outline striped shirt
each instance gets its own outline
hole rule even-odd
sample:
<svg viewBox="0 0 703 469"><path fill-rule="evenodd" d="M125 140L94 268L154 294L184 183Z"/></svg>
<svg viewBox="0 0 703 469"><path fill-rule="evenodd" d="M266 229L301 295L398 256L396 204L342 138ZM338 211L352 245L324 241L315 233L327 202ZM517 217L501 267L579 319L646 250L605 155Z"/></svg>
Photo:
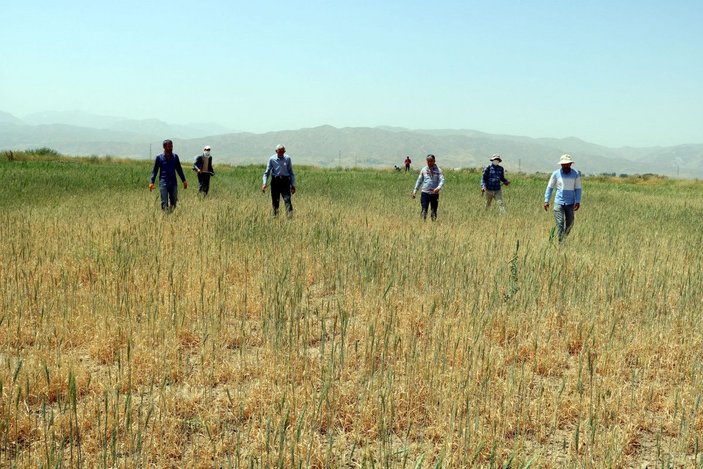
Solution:
<svg viewBox="0 0 703 469"><path fill-rule="evenodd" d="M549 203L553 190L556 189L556 194L554 200L554 205L572 205L581 202L582 188L581 177L579 171L575 169L571 169L570 173L565 173L561 168L552 173L545 192L545 203Z"/></svg>
<svg viewBox="0 0 703 469"><path fill-rule="evenodd" d="M423 167L420 173L415 186L414 191L415 193L422 185L422 192L431 193L435 189L442 189L444 182L444 177L440 168L435 164L431 169L427 166Z"/></svg>

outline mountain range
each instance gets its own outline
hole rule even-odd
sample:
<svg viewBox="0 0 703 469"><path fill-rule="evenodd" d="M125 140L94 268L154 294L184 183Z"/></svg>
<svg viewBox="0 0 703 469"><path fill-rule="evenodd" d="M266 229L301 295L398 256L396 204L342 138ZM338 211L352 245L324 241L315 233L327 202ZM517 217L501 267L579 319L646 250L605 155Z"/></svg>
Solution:
<svg viewBox="0 0 703 469"><path fill-rule="evenodd" d="M279 142L283 143L296 163L327 167L342 166L392 167L395 163L400 165L408 154L416 166L423 165L425 154L434 153L441 168L477 168L485 165L492 154L500 153L507 171L548 172L554 169L561 154L570 153L576 162L575 166L586 174L637 174L652 173L676 177L703 178L703 144L691 144L663 147L629 147L611 148L587 142L577 138L534 138L522 136L490 134L474 130L450 129L409 129L394 127L374 127L336 128L328 125L309 128L261 133L235 132L216 124L206 123L175 125L156 119L135 120L82 113L50 113L32 114L21 119L0 110L0 150L24 150L46 146L67 155L104 155L145 159L159 153L163 138L173 138L176 152L186 161L199 153L204 145L210 145L216 161L232 164L263 164Z"/></svg>

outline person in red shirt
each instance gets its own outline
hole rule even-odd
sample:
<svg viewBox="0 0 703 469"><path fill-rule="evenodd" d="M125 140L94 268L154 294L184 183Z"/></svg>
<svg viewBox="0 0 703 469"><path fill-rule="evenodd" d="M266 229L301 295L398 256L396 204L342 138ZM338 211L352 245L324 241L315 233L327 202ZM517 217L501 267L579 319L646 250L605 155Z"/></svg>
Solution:
<svg viewBox="0 0 703 469"><path fill-rule="evenodd" d="M406 158L404 162L405 164L405 170L407 173L410 169L411 160L409 156L406 156Z"/></svg>

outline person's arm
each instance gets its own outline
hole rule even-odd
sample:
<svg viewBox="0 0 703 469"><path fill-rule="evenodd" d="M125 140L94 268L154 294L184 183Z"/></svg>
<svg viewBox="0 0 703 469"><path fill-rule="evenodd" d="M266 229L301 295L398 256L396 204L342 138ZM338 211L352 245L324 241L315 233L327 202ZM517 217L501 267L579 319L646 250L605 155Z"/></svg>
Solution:
<svg viewBox="0 0 703 469"><path fill-rule="evenodd" d="M266 191L265 190L267 186L267 182L272 170L272 160L273 159L269 158L264 174L263 173L262 191Z"/></svg>
<svg viewBox="0 0 703 469"><path fill-rule="evenodd" d="M150 178L150 182L148 188L150 192L154 190L154 184L160 168L159 162L159 158L158 155L155 159L153 168L152 173Z"/></svg>
<svg viewBox="0 0 703 469"><path fill-rule="evenodd" d="M434 189L433 193L437 193L441 191L444 185L445 179L442 171L438 166L437 169L439 173L439 182L438 186Z"/></svg>
<svg viewBox="0 0 703 469"><path fill-rule="evenodd" d="M578 210L580 208L580 204L582 195L582 185L580 173L577 172L577 177L575 181L575 187L574 185L575 195L575 210Z"/></svg>
<svg viewBox="0 0 703 469"><path fill-rule="evenodd" d="M210 165L209 163L211 175L214 176L215 174L213 163L213 159L214 158L210 157Z"/></svg>
<svg viewBox="0 0 703 469"><path fill-rule="evenodd" d="M201 157L197 156L194 159L194 164L193 162L192 170L198 173L200 172L200 168L198 165L198 159Z"/></svg>
<svg viewBox="0 0 703 469"><path fill-rule="evenodd" d="M158 175L160 168L159 162L159 158L158 155L155 159L150 181L151 184L154 184Z"/></svg>
<svg viewBox="0 0 703 469"><path fill-rule="evenodd" d="M424 174L423 170L421 170L412 193L412 198L415 198L418 188L420 187L424 180Z"/></svg>
<svg viewBox="0 0 703 469"><path fill-rule="evenodd" d="M551 197L553 190L556 186L556 173L553 173L551 176L546 189L544 197L544 208L546 211L549 206L549 201Z"/></svg>
<svg viewBox="0 0 703 469"><path fill-rule="evenodd" d="M484 170L482 175L481 182L481 188L482 192L484 192L486 187L487 177L488 179L488 174L490 170L490 166L487 166Z"/></svg>
<svg viewBox="0 0 703 469"><path fill-rule="evenodd" d="M184 190L185 189L187 189L188 185L179 159L177 155L174 154L174 159L175 169L177 173L182 181Z"/></svg>
<svg viewBox="0 0 703 469"><path fill-rule="evenodd" d="M510 183L510 181L506 179L504 174L506 170L502 169L501 170L500 178L501 182L505 185L509 185Z"/></svg>
<svg viewBox="0 0 703 469"><path fill-rule="evenodd" d="M290 177L290 183L291 187L295 187L295 175L293 170L292 161L289 156L286 162L288 166L288 170Z"/></svg>
<svg viewBox="0 0 703 469"><path fill-rule="evenodd" d="M580 204L581 200L582 192L582 184L580 174L578 174L577 178L576 178L574 187L575 193L575 202Z"/></svg>
<svg viewBox="0 0 703 469"><path fill-rule="evenodd" d="M179 159L177 155L174 154L175 163L175 167L176 171L183 183L186 183L186 179Z"/></svg>

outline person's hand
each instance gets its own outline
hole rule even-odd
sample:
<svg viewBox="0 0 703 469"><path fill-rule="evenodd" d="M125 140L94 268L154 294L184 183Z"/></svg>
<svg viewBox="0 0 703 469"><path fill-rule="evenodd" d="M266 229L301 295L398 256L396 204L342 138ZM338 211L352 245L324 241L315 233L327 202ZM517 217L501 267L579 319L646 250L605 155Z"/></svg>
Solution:
<svg viewBox="0 0 703 469"><path fill-rule="evenodd" d="M437 188L435 189L434 190L433 188L432 193L435 194L439 193L441 189Z"/></svg>
<svg viewBox="0 0 703 469"><path fill-rule="evenodd" d="M411 195L411 198L414 199L416 198L416 193L414 190Z"/></svg>
<svg viewBox="0 0 703 469"><path fill-rule="evenodd" d="M185 191L188 187L188 185L187 181L183 181L183 187Z"/></svg>
<svg viewBox="0 0 703 469"><path fill-rule="evenodd" d="M485 193L485 188L482 187L481 190L482 193Z"/></svg>
<svg viewBox="0 0 703 469"><path fill-rule="evenodd" d="M503 184L506 186L510 185L510 181L508 181Z"/></svg>
<svg viewBox="0 0 703 469"><path fill-rule="evenodd" d="M575 203L574 209L575 211L579 210L580 206L580 203Z"/></svg>
<svg viewBox="0 0 703 469"><path fill-rule="evenodd" d="M154 187L154 183L150 183L148 187L148 189L151 193L153 191Z"/></svg>
<svg viewBox="0 0 703 469"><path fill-rule="evenodd" d="M544 204L544 210L547 211L549 206L549 204L550 203L546 202Z"/></svg>
<svg viewBox="0 0 703 469"><path fill-rule="evenodd" d="M290 190L291 194L295 194L296 190L295 186L290 186Z"/></svg>
<svg viewBox="0 0 703 469"><path fill-rule="evenodd" d="M198 168L199 169L196 169L197 174L200 174L201 172L202 171Z"/></svg>
<svg viewBox="0 0 703 469"><path fill-rule="evenodd" d="M264 183L261 188L262 192L265 192L267 187L266 183L265 185Z"/></svg>

